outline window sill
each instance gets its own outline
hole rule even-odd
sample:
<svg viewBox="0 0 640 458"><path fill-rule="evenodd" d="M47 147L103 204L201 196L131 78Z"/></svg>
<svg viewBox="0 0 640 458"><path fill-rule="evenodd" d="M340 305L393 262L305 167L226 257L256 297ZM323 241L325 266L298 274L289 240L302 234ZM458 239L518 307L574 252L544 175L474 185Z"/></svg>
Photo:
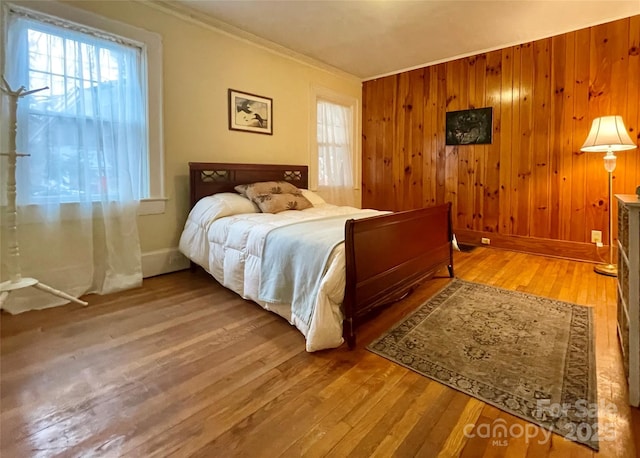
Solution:
<svg viewBox="0 0 640 458"><path fill-rule="evenodd" d="M147 199L142 199L139 206L137 215L139 216L158 214L163 214L165 211L165 209L167 198L149 198Z"/></svg>

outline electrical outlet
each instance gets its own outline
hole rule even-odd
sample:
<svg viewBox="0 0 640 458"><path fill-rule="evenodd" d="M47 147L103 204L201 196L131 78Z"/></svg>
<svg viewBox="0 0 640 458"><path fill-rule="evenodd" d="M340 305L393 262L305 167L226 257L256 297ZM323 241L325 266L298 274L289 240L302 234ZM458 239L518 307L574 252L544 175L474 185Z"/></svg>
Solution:
<svg viewBox="0 0 640 458"><path fill-rule="evenodd" d="M602 243L602 231L592 230L591 233L591 243L597 243L595 244Z"/></svg>
<svg viewBox="0 0 640 458"><path fill-rule="evenodd" d="M481 243L485 245L490 245L490 238L483 238L485 237L481 238Z"/></svg>

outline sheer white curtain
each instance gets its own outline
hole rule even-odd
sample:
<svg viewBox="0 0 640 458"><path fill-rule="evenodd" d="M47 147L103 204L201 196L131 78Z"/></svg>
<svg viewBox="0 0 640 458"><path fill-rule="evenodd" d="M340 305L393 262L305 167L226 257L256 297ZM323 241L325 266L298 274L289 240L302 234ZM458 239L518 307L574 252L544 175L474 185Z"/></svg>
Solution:
<svg viewBox="0 0 640 458"><path fill-rule="evenodd" d="M18 229L21 273L76 296L91 292L103 294L137 286L142 282L141 258L136 216L140 197L146 185L147 130L144 77L140 49L89 31L78 31L67 24L11 13L8 21L5 76L14 90L23 85L30 90L49 85L50 90L20 99L18 106L17 150L31 155L18 159L17 178ZM3 307L13 313L59 305L65 301L29 288L11 294ZM3 245L3 265L8 258Z"/></svg>
<svg viewBox="0 0 640 458"><path fill-rule="evenodd" d="M318 192L324 197L326 201L335 205L354 205L353 160L353 147L352 142L353 125L351 108L319 99L317 103L317 119L318 167Z"/></svg>

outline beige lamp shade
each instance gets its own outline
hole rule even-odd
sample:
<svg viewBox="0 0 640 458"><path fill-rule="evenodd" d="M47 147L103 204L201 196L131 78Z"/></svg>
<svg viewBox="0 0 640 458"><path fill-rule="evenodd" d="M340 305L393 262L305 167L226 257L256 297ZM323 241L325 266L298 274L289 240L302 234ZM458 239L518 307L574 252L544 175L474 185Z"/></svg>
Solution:
<svg viewBox="0 0 640 458"><path fill-rule="evenodd" d="M603 117L595 118L592 123L591 129L587 138L581 149L583 151L592 152L622 151L636 148L636 143L630 138L621 116L605 116Z"/></svg>

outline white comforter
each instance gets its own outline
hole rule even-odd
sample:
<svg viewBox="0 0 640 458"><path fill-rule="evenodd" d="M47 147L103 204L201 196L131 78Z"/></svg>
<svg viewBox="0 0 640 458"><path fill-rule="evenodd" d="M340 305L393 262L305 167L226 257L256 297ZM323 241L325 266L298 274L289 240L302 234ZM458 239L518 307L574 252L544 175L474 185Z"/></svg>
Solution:
<svg viewBox="0 0 640 458"><path fill-rule="evenodd" d="M340 346L342 342L342 313L340 309L345 290L345 265L344 244L338 245L329 258L327 268L320 284L319 292L309 326L292 315L290 304L267 303L258 299L260 280L261 257L266 234L273 228L301 221L358 212L354 207L338 207L325 203L302 211L287 211L276 214L256 213L252 205L246 207L247 213L234 214L242 210L243 203L233 196L234 204L220 203L221 194L202 199L190 213L180 240L180 250L193 261L207 270L218 282L242 296L283 317L298 328L306 338L306 350L310 352Z"/></svg>

